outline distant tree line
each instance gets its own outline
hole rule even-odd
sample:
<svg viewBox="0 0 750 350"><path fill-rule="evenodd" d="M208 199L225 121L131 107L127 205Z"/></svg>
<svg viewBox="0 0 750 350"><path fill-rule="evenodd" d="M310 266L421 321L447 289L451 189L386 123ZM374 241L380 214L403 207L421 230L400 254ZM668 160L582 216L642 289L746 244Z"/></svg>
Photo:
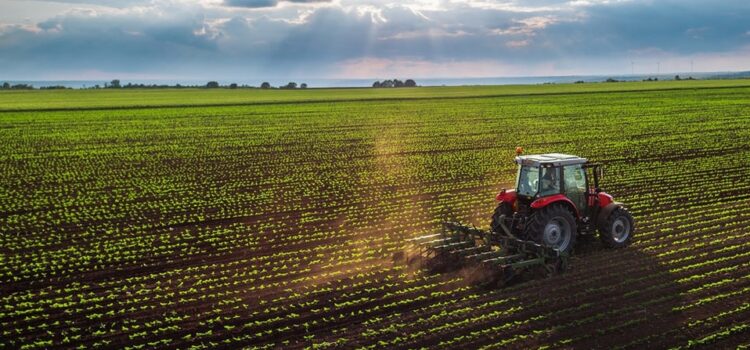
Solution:
<svg viewBox="0 0 750 350"><path fill-rule="evenodd" d="M372 85L373 88L387 88L410 87L416 87L417 85L415 81L411 79L407 79L406 81L402 81L398 79L392 79L394 80L375 81Z"/></svg>
<svg viewBox="0 0 750 350"><path fill-rule="evenodd" d="M18 84L12 85L8 82L4 82L2 85L2 89L5 90L30 90L35 88L32 85L28 84Z"/></svg>
<svg viewBox="0 0 750 350"><path fill-rule="evenodd" d="M4 82L0 87L0 90L30 90L34 89L33 85L29 84L16 84L12 85L8 82ZM72 89L66 86L58 85L52 86L44 86L37 88L41 90L66 89Z"/></svg>
<svg viewBox="0 0 750 350"><path fill-rule="evenodd" d="M688 78L683 78L678 75L675 75L675 76L674 80L678 80L676 81L683 80L697 80L691 76L686 77Z"/></svg>
<svg viewBox="0 0 750 350"><path fill-rule="evenodd" d="M105 84L104 88L116 89L139 88L207 88L211 89L216 88L226 88L230 89L247 88L257 88L256 86L246 85L240 85L236 83L231 83L227 85L222 85L216 81L210 81L203 85L183 85L179 84L173 85L162 85L152 84L152 85L128 83L124 85L118 79L114 79L109 83ZM289 82L288 84L277 87L280 89L293 89L300 88L304 89L309 86L305 83L297 84L296 82ZM259 88L266 89L270 89L275 88L268 82L262 82Z"/></svg>
<svg viewBox="0 0 750 350"><path fill-rule="evenodd" d="M258 87L249 85L233 83L226 85L222 85L215 81L210 81L203 85L185 85L177 84L173 85L159 84L128 83L123 85L119 79L115 79L105 84L103 88L112 89L123 89L136 88L140 89L189 88L221 88L232 89L245 88L254 89ZM390 79L381 81L375 81L372 85L373 88L388 88L411 87L416 87L417 83L412 79L408 79L404 81L397 79ZM261 89L305 89L309 86L305 83L298 84L295 82L290 82L285 85L274 87L268 82L262 82L259 87ZM30 84L16 84L12 85L5 81L0 88L0 90L30 90L35 88ZM57 85L39 87L39 89L72 89L69 87ZM674 80L697 80L691 76L685 78L675 75ZM612 78L608 78L604 82L623 82L628 80L619 80ZM647 82L660 80L656 77L650 77L642 80ZM88 88L89 89L99 89L103 87L97 84ZM583 79L575 82L577 84L583 84ZM85 85L83 89L87 89Z"/></svg>
<svg viewBox="0 0 750 350"><path fill-rule="evenodd" d="M296 89L298 88L305 89L309 86L305 83L302 83L298 86L296 82L290 82L285 85L277 87L280 89ZM262 89L270 89L275 88L268 82L263 82L260 87Z"/></svg>
<svg viewBox="0 0 750 350"><path fill-rule="evenodd" d="M604 81L608 83L619 82L631 82L636 80L618 80L613 78L609 78ZM675 81L686 80L697 80L691 76L687 77L688 78L683 78L678 75L675 75L674 79ZM643 82L655 82L659 81L659 77L650 77L642 79ZM576 81L576 83L584 83L584 81Z"/></svg>
<svg viewBox="0 0 750 350"><path fill-rule="evenodd" d="M222 85L215 81L210 81L203 85L185 85L177 84L173 85L161 84L154 84L132 83L122 84L119 79L115 79L107 83L104 83L103 87L98 84L88 87L84 85L82 89L131 89L135 88L140 89L163 89L170 88L174 89L187 88L219 88L236 89L240 88L257 89L258 87L249 85L233 83L226 85ZM274 87L268 82L261 82L260 89L305 89L309 87L307 83L298 84L295 82L290 82L285 85ZM0 86L0 90L30 90L35 89L33 85L29 84L12 84L5 82ZM42 86L37 89L71 89L73 88L60 85Z"/></svg>

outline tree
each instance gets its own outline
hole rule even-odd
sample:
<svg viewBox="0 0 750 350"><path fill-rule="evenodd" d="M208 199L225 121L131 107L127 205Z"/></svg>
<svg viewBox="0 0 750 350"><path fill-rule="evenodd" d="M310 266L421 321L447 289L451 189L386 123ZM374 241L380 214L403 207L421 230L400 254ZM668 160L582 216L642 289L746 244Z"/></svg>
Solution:
<svg viewBox="0 0 750 350"><path fill-rule="evenodd" d="M263 89L267 89L271 88L271 87L270 83L266 82L264 82L261 84L261 88Z"/></svg>
<svg viewBox="0 0 750 350"><path fill-rule="evenodd" d="M121 84L119 79L115 79L110 82L110 86L108 87L115 88L121 88Z"/></svg>
<svg viewBox="0 0 750 350"><path fill-rule="evenodd" d="M380 87L386 88L390 88L394 87L394 82L391 80L383 80L385 81L381 82Z"/></svg>
<svg viewBox="0 0 750 350"><path fill-rule="evenodd" d="M682 79L681 78L679 75L676 75L674 79L678 81Z"/></svg>
<svg viewBox="0 0 750 350"><path fill-rule="evenodd" d="M10 87L12 89L28 90L33 89L33 85L27 84L17 84Z"/></svg>
<svg viewBox="0 0 750 350"><path fill-rule="evenodd" d="M305 83L302 83L300 86L300 88L305 89L309 86Z"/></svg>
<svg viewBox="0 0 750 350"><path fill-rule="evenodd" d="M2 86L3 89L10 89L10 84L8 82L4 82Z"/></svg>
<svg viewBox="0 0 750 350"><path fill-rule="evenodd" d="M289 89L295 89L297 87L297 83L293 82L289 82L288 84L282 87L282 88Z"/></svg>
<svg viewBox="0 0 750 350"><path fill-rule="evenodd" d="M409 87L416 87L416 82L412 79L408 79L404 82L404 86Z"/></svg>
<svg viewBox="0 0 750 350"><path fill-rule="evenodd" d="M395 79L393 81L393 87L403 87L404 85L404 84L401 80Z"/></svg>
<svg viewBox="0 0 750 350"><path fill-rule="evenodd" d="M239 86L235 83L231 83L229 86L230 89L235 89Z"/></svg>
<svg viewBox="0 0 750 350"><path fill-rule="evenodd" d="M215 81L209 81L206 85L207 88L217 88L219 87L219 83Z"/></svg>
<svg viewBox="0 0 750 350"><path fill-rule="evenodd" d="M381 87L381 83L379 81L375 81L372 85L373 88L379 88Z"/></svg>

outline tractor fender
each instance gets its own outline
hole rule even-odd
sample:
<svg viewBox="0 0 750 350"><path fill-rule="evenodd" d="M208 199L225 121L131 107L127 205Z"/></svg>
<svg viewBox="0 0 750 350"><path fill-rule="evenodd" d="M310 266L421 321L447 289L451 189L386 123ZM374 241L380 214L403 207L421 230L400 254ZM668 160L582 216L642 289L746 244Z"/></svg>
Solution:
<svg viewBox="0 0 750 350"><path fill-rule="evenodd" d="M599 202L600 207L605 207L610 204L614 202L613 197L610 195L604 192L598 192L597 195Z"/></svg>
<svg viewBox="0 0 750 350"><path fill-rule="evenodd" d="M600 228L604 225L609 217L613 211L619 208L623 208L625 204L618 202L612 202L602 208L599 212L597 219L597 227Z"/></svg>
<svg viewBox="0 0 750 350"><path fill-rule="evenodd" d="M553 203L563 202L567 205L576 218L580 218L580 216L577 208L573 202L563 194L558 194L554 195L540 198L532 202L530 206L534 209L540 209L545 207Z"/></svg>
<svg viewBox="0 0 750 350"><path fill-rule="evenodd" d="M511 204L512 204L516 201L517 195L515 189L505 190L507 189L502 189L496 196L496 201L503 202L507 202Z"/></svg>

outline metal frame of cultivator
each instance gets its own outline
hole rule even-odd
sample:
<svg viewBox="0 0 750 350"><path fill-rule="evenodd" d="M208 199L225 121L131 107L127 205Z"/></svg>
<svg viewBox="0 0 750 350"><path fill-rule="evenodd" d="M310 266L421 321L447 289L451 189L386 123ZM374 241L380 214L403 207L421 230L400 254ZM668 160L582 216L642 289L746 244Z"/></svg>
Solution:
<svg viewBox="0 0 750 350"><path fill-rule="evenodd" d="M528 270L535 270L546 275L564 271L567 266L567 254L531 241L522 240L512 236L507 232L500 233L482 230L455 222L443 222L445 230L441 233L418 237L411 240L420 248L420 256L424 259L423 266L434 272L439 272L473 266L480 277L478 283L484 285L504 285Z"/></svg>

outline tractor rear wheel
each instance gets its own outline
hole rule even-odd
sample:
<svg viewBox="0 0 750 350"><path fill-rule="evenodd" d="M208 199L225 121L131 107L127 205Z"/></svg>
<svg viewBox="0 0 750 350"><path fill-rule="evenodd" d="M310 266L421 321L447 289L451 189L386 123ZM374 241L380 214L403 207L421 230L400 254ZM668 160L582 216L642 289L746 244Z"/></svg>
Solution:
<svg viewBox="0 0 750 350"><path fill-rule="evenodd" d="M562 204L551 204L531 214L526 226L526 236L540 244L557 249L561 252L570 252L575 243L577 235L577 228L575 218L568 208Z"/></svg>
<svg viewBox="0 0 750 350"><path fill-rule="evenodd" d="M620 248L628 246L630 244L634 230L634 221L632 216L626 209L621 207L614 210L599 230L600 232L600 238L604 245L610 248Z"/></svg>
<svg viewBox="0 0 750 350"><path fill-rule="evenodd" d="M496 208L493 214L492 219L490 226L491 231L499 233L504 233L504 232L501 226L501 216L505 214L505 218L513 216L513 212L512 208L510 204L506 202L501 202Z"/></svg>

